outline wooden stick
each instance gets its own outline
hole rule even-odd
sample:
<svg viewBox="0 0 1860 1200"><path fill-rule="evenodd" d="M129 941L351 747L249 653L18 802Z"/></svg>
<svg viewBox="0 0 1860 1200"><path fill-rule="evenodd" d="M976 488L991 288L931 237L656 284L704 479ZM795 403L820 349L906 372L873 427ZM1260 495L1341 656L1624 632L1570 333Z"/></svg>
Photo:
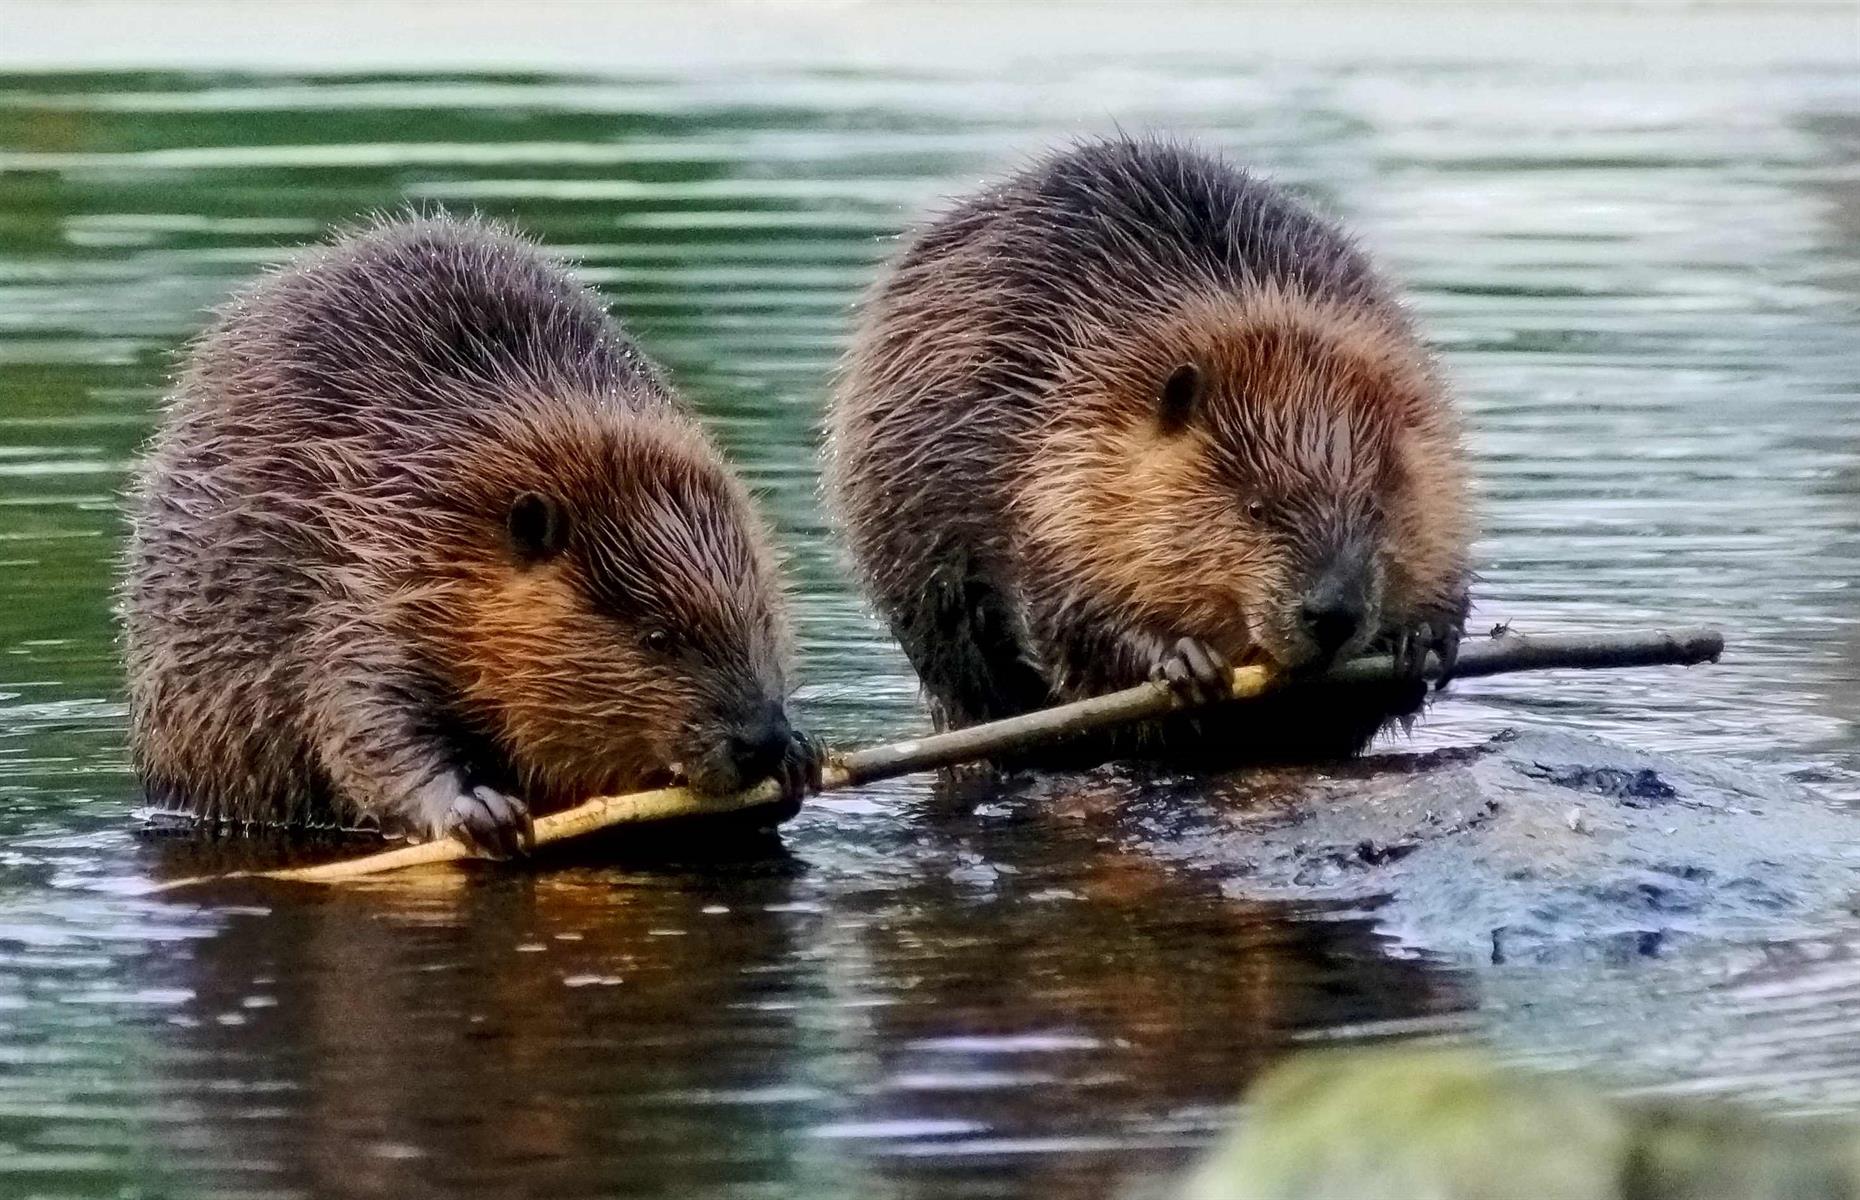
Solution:
<svg viewBox="0 0 1860 1200"><path fill-rule="evenodd" d="M823 771L822 792L1039 748L1079 734L1106 730L1190 707L1163 683L1151 682L1124 690L968 728L831 756ZM1557 668L1595 669L1659 665L1690 665L1719 659L1724 639L1716 630L1695 628L1641 633L1528 637L1507 632L1463 644L1453 674L1458 678ZM706 796L679 787L595 799L535 821L535 842L541 846L616 826L744 812L779 801L778 784L769 781L734 795ZM447 838L328 864L185 879L158 885L152 891L164 891L214 880L248 877L307 882L338 882L412 867L461 860L471 855L460 842ZM1352 660L1308 681L1307 686L1356 685L1393 680L1393 664L1385 654ZM1233 671L1231 698L1245 701L1265 695L1284 681L1263 666L1245 666ZM1440 662L1430 655L1424 670L1429 680L1440 677Z"/></svg>

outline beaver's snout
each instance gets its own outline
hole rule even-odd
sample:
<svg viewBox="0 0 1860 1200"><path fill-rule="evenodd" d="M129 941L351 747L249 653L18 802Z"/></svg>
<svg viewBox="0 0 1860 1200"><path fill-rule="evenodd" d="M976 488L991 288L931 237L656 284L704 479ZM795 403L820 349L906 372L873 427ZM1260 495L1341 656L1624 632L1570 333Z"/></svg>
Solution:
<svg viewBox="0 0 1860 1200"><path fill-rule="evenodd" d="M1327 662L1337 657L1348 648L1357 649L1365 642L1374 618L1375 583L1367 555L1357 551L1346 551L1337 555L1314 575L1299 599L1298 622L1301 631L1314 647L1319 660Z"/></svg>
<svg viewBox="0 0 1860 1200"><path fill-rule="evenodd" d="M795 734L780 703L771 700L765 702L745 719L738 722L726 738L726 752L732 767L740 780L745 782L764 778L776 772L789 752Z"/></svg>
<svg viewBox="0 0 1860 1200"><path fill-rule="evenodd" d="M1301 610L1301 617L1306 631L1321 655L1327 658L1332 657L1353 638L1362 625L1363 611L1361 606L1347 601L1315 601L1307 600Z"/></svg>
<svg viewBox="0 0 1860 1200"><path fill-rule="evenodd" d="M799 737L788 719L781 701L769 699L753 701L694 732L702 752L689 759L688 780L694 788L710 794L736 791L783 772L794 753Z"/></svg>
<svg viewBox="0 0 1860 1200"><path fill-rule="evenodd" d="M1332 657L1355 637L1365 622L1366 606L1360 597L1329 589L1305 596L1300 609L1300 619L1303 630L1324 658Z"/></svg>

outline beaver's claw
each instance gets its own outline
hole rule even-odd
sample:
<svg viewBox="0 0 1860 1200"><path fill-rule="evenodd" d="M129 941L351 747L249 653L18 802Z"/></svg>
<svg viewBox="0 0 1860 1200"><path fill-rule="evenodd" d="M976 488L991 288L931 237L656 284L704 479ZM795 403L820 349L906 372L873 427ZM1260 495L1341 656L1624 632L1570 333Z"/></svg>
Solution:
<svg viewBox="0 0 1860 1200"><path fill-rule="evenodd" d="M781 792L778 803L783 821L798 812L803 798L810 792L819 792L823 782L823 771L828 755L826 744L812 735L796 730L792 735L784 757L772 776L780 784Z"/></svg>
<svg viewBox="0 0 1860 1200"><path fill-rule="evenodd" d="M1462 635L1461 627L1457 622L1441 619L1431 619L1392 634L1390 644L1396 676L1405 680L1419 680L1423 678L1429 652L1441 663L1435 689L1444 687L1450 681L1457 658Z"/></svg>
<svg viewBox="0 0 1860 1200"><path fill-rule="evenodd" d="M477 856L496 859L505 859L526 856L534 846L534 827L528 807L523 801L484 786L477 786L456 797L442 819L441 832L459 839Z"/></svg>
<svg viewBox="0 0 1860 1200"><path fill-rule="evenodd" d="M782 786L784 797L798 802L805 793L819 791L822 785L822 775L827 755L826 745L813 735L797 730L793 734L776 776Z"/></svg>
<svg viewBox="0 0 1860 1200"><path fill-rule="evenodd" d="M1232 673L1230 667L1218 651L1197 639L1185 637L1179 639L1151 667L1150 678L1167 684L1182 702L1199 705L1232 698Z"/></svg>

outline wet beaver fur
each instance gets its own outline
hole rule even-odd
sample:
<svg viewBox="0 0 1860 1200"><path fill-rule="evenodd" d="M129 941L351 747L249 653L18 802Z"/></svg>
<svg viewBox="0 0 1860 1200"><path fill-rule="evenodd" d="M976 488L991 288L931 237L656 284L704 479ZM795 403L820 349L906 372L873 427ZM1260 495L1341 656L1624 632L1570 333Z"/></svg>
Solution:
<svg viewBox="0 0 1860 1200"><path fill-rule="evenodd" d="M310 252L230 303L195 345L139 476L123 601L134 762L153 804L238 823L376 826L425 838L456 834L481 853L504 856L527 848L531 808L542 811L683 776L697 789L724 792L775 774L793 800L818 772L817 744L792 730L783 707L790 632L773 554L748 495L658 372L587 290L521 238L492 224L438 217L385 222Z"/></svg>
<svg viewBox="0 0 1860 1200"><path fill-rule="evenodd" d="M828 493L868 593L903 645L945 726L971 724L1161 676L1195 697L1223 692L1225 665L1262 661L1299 674L1368 650L1393 652L1407 676L1402 684L1339 696L1289 690L1271 704L1174 717L1116 745L1231 758L1301 758L1358 752L1383 724L1421 705L1420 667L1429 648L1451 663L1466 615L1472 519L1457 420L1432 362L1394 293L1341 230L1258 177L1177 143L1121 139L1080 145L961 202L911 239L867 298L829 416Z"/></svg>

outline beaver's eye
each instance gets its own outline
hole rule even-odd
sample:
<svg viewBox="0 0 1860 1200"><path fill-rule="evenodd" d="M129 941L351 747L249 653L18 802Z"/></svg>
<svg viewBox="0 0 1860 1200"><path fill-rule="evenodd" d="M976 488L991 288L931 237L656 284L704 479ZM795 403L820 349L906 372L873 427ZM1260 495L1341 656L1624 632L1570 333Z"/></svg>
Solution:
<svg viewBox="0 0 1860 1200"><path fill-rule="evenodd" d="M1246 515L1250 520L1257 522L1263 522L1268 514L1268 507L1264 499L1254 498L1246 501L1243 507Z"/></svg>
<svg viewBox="0 0 1860 1200"><path fill-rule="evenodd" d="M1158 400L1158 421L1163 432L1173 434L1186 427L1198 406L1203 391L1201 370L1193 363L1184 363L1175 368L1164 383Z"/></svg>
<svg viewBox="0 0 1860 1200"><path fill-rule="evenodd" d="M566 549L570 525L562 507L555 499L537 492L523 492L513 499L506 515L507 532L513 549L521 562L532 564L554 557Z"/></svg>
<svg viewBox="0 0 1860 1200"><path fill-rule="evenodd" d="M644 634L642 640L647 650L656 653L664 653L670 651L675 643L672 633L665 629L652 629Z"/></svg>

